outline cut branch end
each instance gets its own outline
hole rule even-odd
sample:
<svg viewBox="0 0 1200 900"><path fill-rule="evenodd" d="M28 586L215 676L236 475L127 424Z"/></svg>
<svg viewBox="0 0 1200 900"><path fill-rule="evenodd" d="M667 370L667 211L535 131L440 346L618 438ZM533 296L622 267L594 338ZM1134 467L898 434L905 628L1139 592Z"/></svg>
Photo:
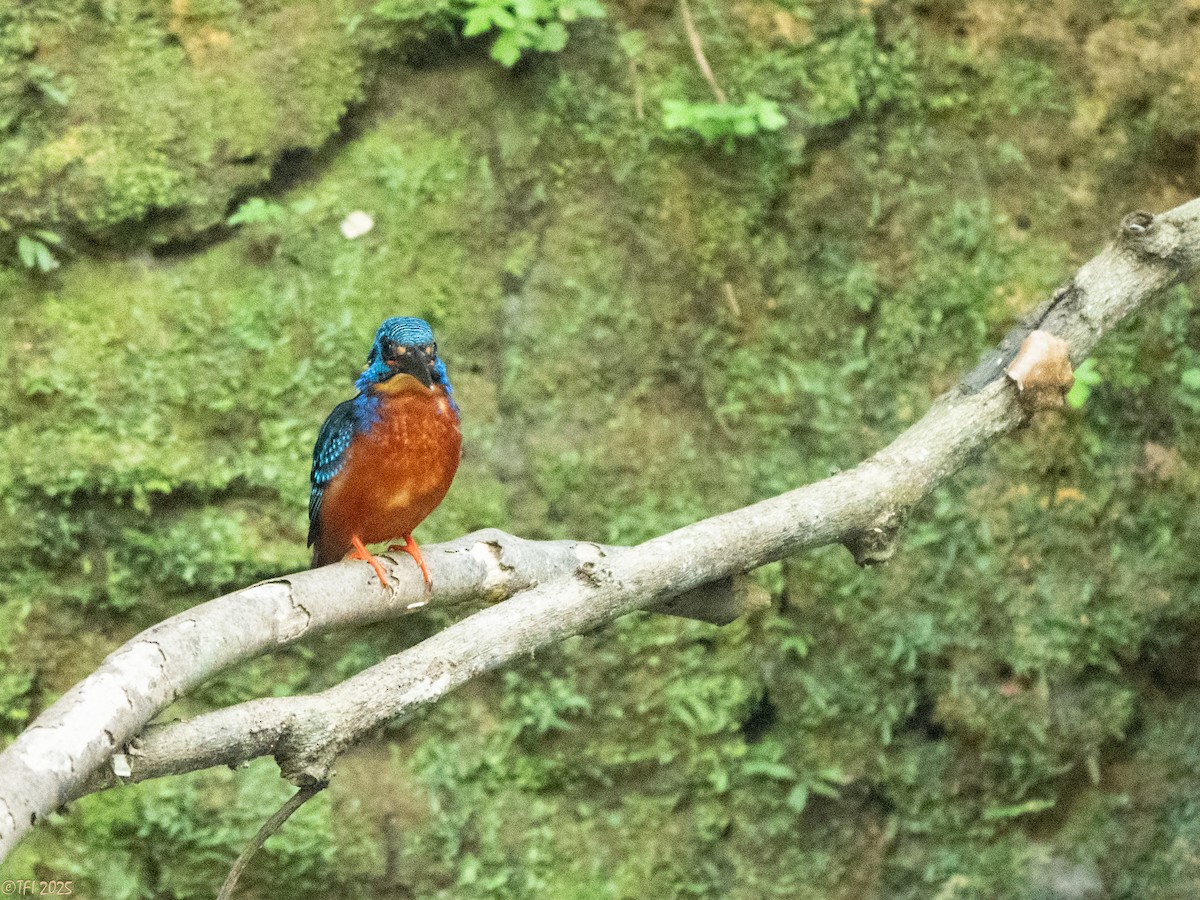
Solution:
<svg viewBox="0 0 1200 900"><path fill-rule="evenodd" d="M1023 408L1030 414L1039 410L1061 408L1075 380L1069 357L1070 345L1064 340L1046 331L1036 329L1026 337L1017 355L1005 371L1009 379L1016 385Z"/></svg>

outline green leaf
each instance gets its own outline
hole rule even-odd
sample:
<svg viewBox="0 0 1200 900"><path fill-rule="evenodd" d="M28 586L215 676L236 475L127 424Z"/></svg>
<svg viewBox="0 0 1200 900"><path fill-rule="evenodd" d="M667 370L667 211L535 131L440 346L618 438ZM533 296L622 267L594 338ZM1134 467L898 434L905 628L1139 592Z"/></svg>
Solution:
<svg viewBox="0 0 1200 900"><path fill-rule="evenodd" d="M50 81L39 82L38 87L42 94L55 103L59 105L64 106L68 104L70 93L69 88L61 87Z"/></svg>
<svg viewBox="0 0 1200 900"><path fill-rule="evenodd" d="M832 785L822 781L814 781L809 784L810 790L814 793L830 799L836 799L840 798L840 791Z"/></svg>
<svg viewBox="0 0 1200 900"><path fill-rule="evenodd" d="M803 812L807 805L809 797L809 789L807 785L803 784L797 784L790 792L786 799L786 803L791 809L797 813Z"/></svg>
<svg viewBox="0 0 1200 900"><path fill-rule="evenodd" d="M669 99L663 101L663 125L669 130L675 130L688 127L693 115L691 105L682 101Z"/></svg>
<svg viewBox="0 0 1200 900"><path fill-rule="evenodd" d="M778 103L768 100L764 100L758 114L759 124L764 131L776 131L786 126L787 120L779 108Z"/></svg>
<svg viewBox="0 0 1200 900"><path fill-rule="evenodd" d="M1066 402L1072 409L1078 409L1084 406L1092 391L1093 387L1102 383L1103 377L1097 372L1094 360L1089 357L1074 371L1075 381L1071 389L1066 396Z"/></svg>
<svg viewBox="0 0 1200 900"><path fill-rule="evenodd" d="M36 264L39 271L43 273L47 273L59 267L59 262L52 254L47 246L39 241L35 241Z"/></svg>
<svg viewBox="0 0 1200 900"><path fill-rule="evenodd" d="M491 10L490 15L495 27L502 30L511 30L516 29L523 20L528 21L530 17L524 17L513 11L508 9L503 6L498 5L490 8Z"/></svg>
<svg viewBox="0 0 1200 900"><path fill-rule="evenodd" d="M596 18L605 16L604 6L597 0L462 0L456 8L463 20L462 33L467 37L483 34L494 29L499 32L491 48L491 56L504 65L510 67L516 63L524 51L532 49L544 52L559 52L566 46L569 35L565 24L581 18Z"/></svg>
<svg viewBox="0 0 1200 900"><path fill-rule="evenodd" d="M1182 372L1180 378L1181 385L1189 390L1200 391L1200 368L1191 368Z"/></svg>
<svg viewBox="0 0 1200 900"><path fill-rule="evenodd" d="M747 775L762 775L779 780L792 781L796 780L797 774L791 767L781 763L762 760L747 760L743 766L743 773Z"/></svg>
<svg viewBox="0 0 1200 900"><path fill-rule="evenodd" d="M35 268L37 255L36 248L39 242L22 234L18 239L17 248L20 261L25 268L30 269Z"/></svg>
<svg viewBox="0 0 1200 900"><path fill-rule="evenodd" d="M37 238L26 235L19 235L17 243L18 258L25 268L38 271L44 274L59 268L60 263L54 256L45 242ZM59 238L55 243L62 243ZM57 234L52 237L58 238Z"/></svg>
<svg viewBox="0 0 1200 900"><path fill-rule="evenodd" d="M487 32L493 27L492 8L488 7L477 7L468 11L463 24L462 34L466 37L472 37Z"/></svg>
<svg viewBox="0 0 1200 900"><path fill-rule="evenodd" d="M542 29L537 44L537 50L545 52L559 52L565 47L568 39L568 33L566 28L561 22L551 22Z"/></svg>
<svg viewBox="0 0 1200 900"><path fill-rule="evenodd" d="M511 67L519 60L521 53L521 48L518 37L514 32L506 31L499 36L492 46L491 51L491 57L507 67Z"/></svg>
<svg viewBox="0 0 1200 900"><path fill-rule="evenodd" d="M807 657L809 650L809 642L804 636L789 636L782 639L779 644L779 649L783 652L790 652L801 658Z"/></svg>

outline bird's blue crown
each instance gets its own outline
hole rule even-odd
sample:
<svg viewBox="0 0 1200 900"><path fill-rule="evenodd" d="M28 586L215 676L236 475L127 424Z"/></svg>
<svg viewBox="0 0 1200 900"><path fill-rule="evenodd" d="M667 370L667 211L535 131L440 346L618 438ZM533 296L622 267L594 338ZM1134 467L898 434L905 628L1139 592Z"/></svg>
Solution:
<svg viewBox="0 0 1200 900"><path fill-rule="evenodd" d="M360 427L367 425L376 419L378 399L370 394L369 388L391 377L393 373L384 360L382 346L385 340L403 346L423 346L435 344L433 332L427 321L416 317L401 316L386 319L377 330L371 350L367 358L367 366L356 382L356 386L361 392L357 402ZM454 411L458 412L445 364L438 355L429 370L433 382L443 388Z"/></svg>
<svg viewBox="0 0 1200 900"><path fill-rule="evenodd" d="M376 349L383 338L387 338L398 344L405 345L414 345L433 344L434 336L431 328L425 320L415 317L391 317L383 322L377 331L375 338Z"/></svg>

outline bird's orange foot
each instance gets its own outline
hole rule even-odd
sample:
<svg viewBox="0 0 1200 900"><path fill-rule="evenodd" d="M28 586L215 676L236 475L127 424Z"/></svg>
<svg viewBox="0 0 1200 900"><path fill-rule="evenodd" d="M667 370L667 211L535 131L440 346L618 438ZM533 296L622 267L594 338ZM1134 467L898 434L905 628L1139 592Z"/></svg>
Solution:
<svg viewBox="0 0 1200 900"><path fill-rule="evenodd" d="M353 551L345 558L352 559L363 560L368 562L374 570L379 578L381 583L385 587L390 587L390 583L382 566L378 559L368 551L358 536L352 536Z"/></svg>
<svg viewBox="0 0 1200 900"><path fill-rule="evenodd" d="M403 551L409 554L415 561L419 567L424 579L427 589L432 590L432 582L431 575L420 550L417 544L410 534L405 537L405 544L396 544L389 547L389 552L399 551Z"/></svg>

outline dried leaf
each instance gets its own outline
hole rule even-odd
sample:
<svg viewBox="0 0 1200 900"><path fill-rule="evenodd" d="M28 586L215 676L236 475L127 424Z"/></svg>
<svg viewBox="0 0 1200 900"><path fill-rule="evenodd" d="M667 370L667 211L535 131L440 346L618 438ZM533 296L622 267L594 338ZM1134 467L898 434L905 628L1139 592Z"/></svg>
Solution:
<svg viewBox="0 0 1200 900"><path fill-rule="evenodd" d="M1030 411L1045 409L1061 408L1064 404L1064 397L1075 382L1069 359L1069 346L1067 342L1048 332L1037 330L1027 335L1016 356L1006 370L1006 374L1017 386L1023 405Z"/></svg>

